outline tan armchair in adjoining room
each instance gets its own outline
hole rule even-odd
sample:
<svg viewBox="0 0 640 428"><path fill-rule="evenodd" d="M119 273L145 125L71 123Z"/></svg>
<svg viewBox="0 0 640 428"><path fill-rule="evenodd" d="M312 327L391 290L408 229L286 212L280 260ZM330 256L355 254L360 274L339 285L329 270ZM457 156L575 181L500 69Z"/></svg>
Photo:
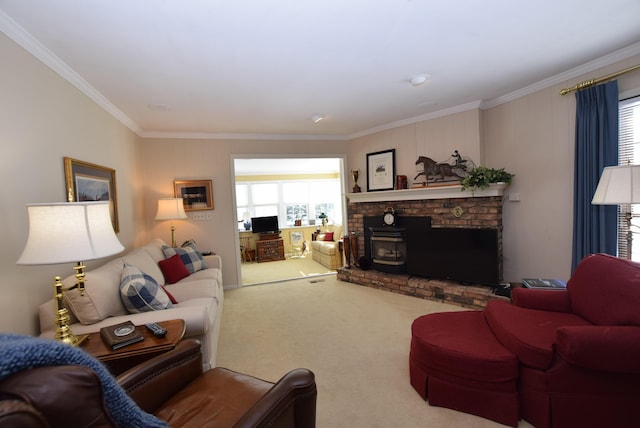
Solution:
<svg viewBox="0 0 640 428"><path fill-rule="evenodd" d="M188 339L180 343L175 349L139 365L117 377L116 380L141 409L168 423L172 427L292 427L315 428L317 391L313 373L306 369L297 369L285 374L276 384L222 368L216 368L203 372L199 340ZM56 365L36 368L19 372L0 381L0 425L20 427L116 427L114 420L105 401L106 385L113 383L110 379L103 385L100 376L86 365Z"/></svg>
<svg viewBox="0 0 640 428"><path fill-rule="evenodd" d="M337 269L343 266L342 225L328 225L327 230L312 234L311 251L313 260L321 264L329 269ZM327 237L327 233L333 234L331 240L326 240L323 238Z"/></svg>

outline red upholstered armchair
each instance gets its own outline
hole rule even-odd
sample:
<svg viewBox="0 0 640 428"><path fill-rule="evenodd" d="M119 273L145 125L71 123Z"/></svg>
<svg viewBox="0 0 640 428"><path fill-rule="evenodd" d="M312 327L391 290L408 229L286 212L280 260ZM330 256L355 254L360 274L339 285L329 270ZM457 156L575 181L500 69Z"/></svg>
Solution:
<svg viewBox="0 0 640 428"><path fill-rule="evenodd" d="M519 364L518 394L521 417L538 427L571 427L638 426L640 422L640 264L599 253L583 259L568 282L566 290L555 291L524 289L513 289L512 304L505 301L491 301L485 311L486 322L500 343L517 357Z"/></svg>

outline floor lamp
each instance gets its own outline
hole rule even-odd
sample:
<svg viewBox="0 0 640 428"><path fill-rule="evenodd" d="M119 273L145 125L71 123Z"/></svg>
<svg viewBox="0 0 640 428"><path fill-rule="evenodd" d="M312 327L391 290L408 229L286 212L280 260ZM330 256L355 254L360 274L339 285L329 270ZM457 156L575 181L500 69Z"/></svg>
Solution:
<svg viewBox="0 0 640 428"><path fill-rule="evenodd" d="M631 222L632 216L631 209L631 205L635 203L640 203L640 165L622 165L618 166L605 167L603 171L599 182L592 200L592 204L601 205L628 205L625 215L625 219L627 227L627 258L631 260L632 250L632 241Z"/></svg>
<svg viewBox="0 0 640 428"><path fill-rule="evenodd" d="M124 248L115 234L112 223L109 202L73 202L69 203L28 204L29 232L24 250L16 263L20 265L50 265L76 262L76 283L71 289L76 288L84 295L84 261L102 258L122 252ZM69 326L70 316L64 304L64 291L60 276L54 278L54 293L56 308L56 330L55 339L73 345L79 345L85 337L74 337Z"/></svg>

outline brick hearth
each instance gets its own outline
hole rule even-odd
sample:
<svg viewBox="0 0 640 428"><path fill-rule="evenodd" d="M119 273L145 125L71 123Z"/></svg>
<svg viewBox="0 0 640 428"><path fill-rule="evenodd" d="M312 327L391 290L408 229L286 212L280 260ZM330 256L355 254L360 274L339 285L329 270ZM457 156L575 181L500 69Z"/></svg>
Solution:
<svg viewBox="0 0 640 428"><path fill-rule="evenodd" d="M355 268L348 269L340 268L337 272L337 278L340 280L387 291L460 306L471 309L483 309L489 300L500 299L509 299L493 294L491 287L480 285L463 285L449 281L423 278L406 274L393 274L380 272L373 270L363 270Z"/></svg>
<svg viewBox="0 0 640 428"><path fill-rule="evenodd" d="M393 207L399 216L430 216L433 227L493 228L498 231L499 276L502 277L502 192L505 184L500 184L488 191L460 192L460 186L419 190L406 190L383 192L372 192L347 195L349 199L347 207L349 232L357 235L359 239L359 255L365 255L364 228L364 218L370 216L381 216L386 207ZM451 281L423 278L406 274L391 274L371 270L349 269L338 269L338 279L392 292L478 309L484 308L488 300L505 298L492 294L492 287L480 285L462 285ZM460 207L463 212L461 216L454 216L454 207Z"/></svg>

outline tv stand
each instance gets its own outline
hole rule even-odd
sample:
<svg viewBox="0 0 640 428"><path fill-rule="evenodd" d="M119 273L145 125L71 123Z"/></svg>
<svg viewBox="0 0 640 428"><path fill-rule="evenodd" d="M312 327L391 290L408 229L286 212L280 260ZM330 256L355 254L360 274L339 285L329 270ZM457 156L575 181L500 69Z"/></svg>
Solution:
<svg viewBox="0 0 640 428"><path fill-rule="evenodd" d="M269 240L280 239L280 231L276 231L274 232L268 232L260 233L259 235L259 239L260 241Z"/></svg>
<svg viewBox="0 0 640 428"><path fill-rule="evenodd" d="M285 260L284 247L284 243L282 238L280 238L280 232L275 233L268 233L260 234L260 239L256 242L257 262L264 262L280 260Z"/></svg>

